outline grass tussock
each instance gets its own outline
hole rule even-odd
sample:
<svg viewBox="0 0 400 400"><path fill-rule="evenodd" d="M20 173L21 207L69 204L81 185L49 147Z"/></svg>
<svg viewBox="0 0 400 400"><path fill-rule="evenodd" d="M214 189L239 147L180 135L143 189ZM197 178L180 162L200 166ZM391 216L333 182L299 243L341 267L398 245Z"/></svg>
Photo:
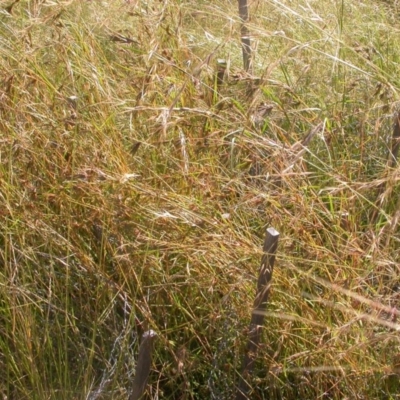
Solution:
<svg viewBox="0 0 400 400"><path fill-rule="evenodd" d="M281 234L264 338L254 379L252 399L344 399L396 398L399 388L399 201L399 166L390 160L393 114L397 108L399 88L398 68L400 51L396 2L254 1L250 8L254 75L243 72L236 2L82 1L51 2L22 0L3 3L0 15L0 204L0 371L0 397L7 399L126 399L134 376L139 337L149 328L157 332L148 397L168 399L231 399L235 393L253 301L265 227L274 226ZM226 60L224 83L218 83L218 59Z"/></svg>

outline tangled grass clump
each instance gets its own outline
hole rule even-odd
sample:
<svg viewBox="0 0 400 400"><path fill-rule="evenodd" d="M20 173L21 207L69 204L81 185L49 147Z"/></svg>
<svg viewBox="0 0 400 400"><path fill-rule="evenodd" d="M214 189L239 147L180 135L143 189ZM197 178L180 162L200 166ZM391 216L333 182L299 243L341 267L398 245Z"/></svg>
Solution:
<svg viewBox="0 0 400 400"><path fill-rule="evenodd" d="M241 70L240 23L235 3L111 1L107 3L71 1L54 3L22 0L8 5L1 11L0 38L0 196L1 202L0 255L0 396L10 399L126 399L134 376L139 339L149 328L158 333L147 396L166 399L229 399L235 395L254 293L265 227L274 226L281 234L267 319L254 380L252 399L280 398L395 398L399 389L398 294L399 237L398 164L391 160L393 114L397 110L399 46L395 4L291 1L257 1L250 7L254 75ZM226 60L224 82L218 79L218 59Z"/></svg>

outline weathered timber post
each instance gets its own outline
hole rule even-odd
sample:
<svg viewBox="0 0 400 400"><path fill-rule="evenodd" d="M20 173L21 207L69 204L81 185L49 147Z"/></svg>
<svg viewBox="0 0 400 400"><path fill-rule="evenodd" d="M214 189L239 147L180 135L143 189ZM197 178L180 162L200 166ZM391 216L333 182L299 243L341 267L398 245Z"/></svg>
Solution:
<svg viewBox="0 0 400 400"><path fill-rule="evenodd" d="M227 61L224 59L218 59L217 62L217 71L216 80L217 88L223 84L226 71L227 67Z"/></svg>
<svg viewBox="0 0 400 400"><path fill-rule="evenodd" d="M241 37L242 49L244 68L247 72L251 72L251 50L250 33L247 24L249 18L248 5L248 0L239 0L239 16L241 20Z"/></svg>
<svg viewBox="0 0 400 400"><path fill-rule="evenodd" d="M255 298L249 332L248 342L242 368L236 400L246 400L251 389L250 379L253 371L259 344L261 337L261 329L263 324L271 283L272 276L279 236L279 232L272 228L267 228L263 249L264 253L262 258L258 280L256 298Z"/></svg>
<svg viewBox="0 0 400 400"><path fill-rule="evenodd" d="M392 169L393 168L395 167L397 163L397 159L399 151L400 143L400 110L397 110L394 116L393 133L392 138L391 151L389 157L389 165Z"/></svg>
<svg viewBox="0 0 400 400"><path fill-rule="evenodd" d="M136 374L133 383L132 391L129 397L129 400L139 400L142 396L144 392L147 382L150 371L151 363L151 359L154 339L158 336L153 330L149 330L143 334L142 341L139 348L139 352L138 359L136 367Z"/></svg>

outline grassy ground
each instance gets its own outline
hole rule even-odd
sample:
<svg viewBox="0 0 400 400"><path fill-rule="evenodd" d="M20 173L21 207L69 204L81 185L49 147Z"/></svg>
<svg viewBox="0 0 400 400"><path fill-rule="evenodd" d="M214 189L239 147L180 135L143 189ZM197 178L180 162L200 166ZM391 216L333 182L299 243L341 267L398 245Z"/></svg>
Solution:
<svg viewBox="0 0 400 400"><path fill-rule="evenodd" d="M399 168L388 161L393 121L400 89L398 69L400 50L397 4L377 1L254 1L250 9L254 51L253 76L243 72L236 2L154 1L25 1L3 2L0 17L0 181L0 371L0 394L3 399L126 399L134 374L139 336L149 328L158 332L148 394L152 399L233 399L252 307L265 227L274 226L281 234L263 342L254 378L252 399L395 399L399 390L400 345L398 332L399 266ZM218 58L228 61L224 84L217 85Z"/></svg>

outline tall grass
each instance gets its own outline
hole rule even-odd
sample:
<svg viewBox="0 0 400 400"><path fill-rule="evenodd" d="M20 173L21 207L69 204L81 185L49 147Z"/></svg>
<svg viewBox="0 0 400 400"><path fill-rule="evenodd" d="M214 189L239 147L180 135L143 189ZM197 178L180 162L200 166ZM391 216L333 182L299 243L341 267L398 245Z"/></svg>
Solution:
<svg viewBox="0 0 400 400"><path fill-rule="evenodd" d="M177 399L229 399L235 394L254 294L265 227L272 226L282 233L263 342L251 399L326 398L395 399L399 389L398 295L399 291L398 167L388 164L393 115L398 97L399 34L396 5L384 2L308 1L256 1L250 6L254 76L241 69L240 23L236 2L175 2L171 1L49 2L21 0L13 5L4 2L0 18L1 103L0 174L1 221L0 232L0 395L9 399L127 399L133 378L140 335L150 328L158 333L148 394L150 398ZM226 81L219 86L216 76L219 58L227 61Z"/></svg>

